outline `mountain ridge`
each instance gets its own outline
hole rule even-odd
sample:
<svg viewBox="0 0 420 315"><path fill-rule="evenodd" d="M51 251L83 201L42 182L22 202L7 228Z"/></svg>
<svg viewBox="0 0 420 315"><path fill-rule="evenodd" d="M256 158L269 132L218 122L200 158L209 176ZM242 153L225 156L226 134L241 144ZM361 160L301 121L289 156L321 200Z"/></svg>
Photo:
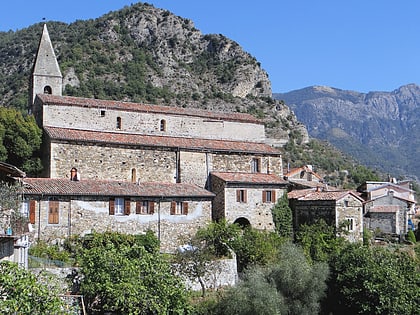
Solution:
<svg viewBox="0 0 420 315"><path fill-rule="evenodd" d="M313 86L284 93L273 93L274 98L284 101L294 112L298 119L306 125L310 136L328 141L344 152L348 153L367 166L398 176L420 178L420 164L415 158L420 152L420 140L415 136L419 134L420 127L417 123L420 117L420 86L412 83L400 87L390 92L376 91L364 93L328 87Z"/></svg>

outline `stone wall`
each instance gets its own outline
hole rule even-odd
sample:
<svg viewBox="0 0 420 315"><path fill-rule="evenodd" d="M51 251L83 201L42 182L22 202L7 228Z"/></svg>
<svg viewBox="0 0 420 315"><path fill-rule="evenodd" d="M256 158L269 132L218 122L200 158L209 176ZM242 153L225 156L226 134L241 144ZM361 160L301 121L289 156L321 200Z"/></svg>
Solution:
<svg viewBox="0 0 420 315"><path fill-rule="evenodd" d="M135 214L135 200L131 200L130 207L131 211L129 215L109 215L109 200L92 200L79 198L66 201L60 201L59 206L59 224L48 224L48 208L49 202L45 200L37 203L37 208L34 227L34 238L51 242L61 240L71 235L83 235L91 233L93 231L99 232L112 231L130 234L137 234L152 230L161 241L161 250L170 252L176 249L179 244L179 238L186 237L194 234L198 229L207 225L211 220L211 201L207 200L188 200L188 215L170 215L171 200L156 201L155 206L154 214Z"/></svg>
<svg viewBox="0 0 420 315"><path fill-rule="evenodd" d="M225 208L224 210L227 221L232 223L241 218L248 220L252 227L258 229L263 230L274 231L275 227L273 222L272 209L275 205L275 202L283 195L284 191L280 189L276 189L267 187L261 188L243 186L241 187L229 187L225 188ZM263 202L263 190L275 190L276 200L272 202ZM246 202L237 202L237 190L241 189L246 191Z"/></svg>
<svg viewBox="0 0 420 315"><path fill-rule="evenodd" d="M363 206L362 201L358 199L351 195L348 195L341 199L336 202L336 217L338 228L341 223L351 219L353 220L353 230L349 231L342 235L351 241L361 241L363 238Z"/></svg>
<svg viewBox="0 0 420 315"><path fill-rule="evenodd" d="M194 183L204 188L208 179L208 173L213 171L230 172L250 172L252 159L256 156L241 154L221 154L215 153L182 151L178 153L170 150L146 149L139 147L114 147L84 144L58 143L50 143L51 148L50 167L50 178L69 178L71 168L76 167L81 179L103 179L131 181L133 172L135 169L136 179L142 182L175 182L179 178L181 182ZM261 161L261 172L265 173L268 171L278 175L282 174L282 167L281 157L265 157L258 157Z"/></svg>
<svg viewBox="0 0 420 315"><path fill-rule="evenodd" d="M52 126L64 128L68 128L103 131L113 131L152 135L181 137L192 138L217 139L243 141L264 142L265 138L265 132L264 125L255 123L231 121L213 120L203 117L143 112L117 110L102 108L74 106L54 105L43 105L43 126ZM117 117L121 118L121 127L117 129ZM161 123L163 119L165 128L161 131Z"/></svg>

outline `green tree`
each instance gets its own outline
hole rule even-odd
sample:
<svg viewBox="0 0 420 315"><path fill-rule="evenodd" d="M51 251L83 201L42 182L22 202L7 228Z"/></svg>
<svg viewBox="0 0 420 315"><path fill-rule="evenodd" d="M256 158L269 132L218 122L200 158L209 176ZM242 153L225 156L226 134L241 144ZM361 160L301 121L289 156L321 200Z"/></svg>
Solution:
<svg viewBox="0 0 420 315"><path fill-rule="evenodd" d="M0 265L0 313L5 314L38 315L50 314L54 315L59 314L71 314L70 311L66 311L67 306L58 296L58 292L51 287L38 281L34 274L24 269L20 268L14 263L3 261Z"/></svg>
<svg viewBox="0 0 420 315"><path fill-rule="evenodd" d="M180 278L172 274L170 264L159 252L152 248L147 250L141 240L141 236L131 238L119 233L108 232L103 234L95 233L88 238L85 251L83 251L80 264L83 277L81 284L81 292L85 296L91 313L96 314L107 312L118 314L185 314L189 307L187 301L187 292Z"/></svg>
<svg viewBox="0 0 420 315"><path fill-rule="evenodd" d="M281 237L291 238L293 233L293 224L292 211L289 205L288 196L287 198L287 193L284 193L282 197L278 201L272 210L273 220L275 225L276 231Z"/></svg>
<svg viewBox="0 0 420 315"><path fill-rule="evenodd" d="M234 241L233 248L236 254L238 271L240 272L253 266L258 265L264 266L272 263L278 258L278 252L283 240L277 233L259 230L248 227L244 229L242 234Z"/></svg>
<svg viewBox="0 0 420 315"><path fill-rule="evenodd" d="M36 174L40 172L42 168L39 156L36 156L39 152L42 140L42 131L37 125L33 116L28 115L24 116L20 111L10 108L0 107L0 159L17 167L22 169L30 174Z"/></svg>
<svg viewBox="0 0 420 315"><path fill-rule="evenodd" d="M197 232L197 238L205 242L208 249L214 256L219 257L231 257L231 251L234 247L234 243L239 237L241 233L241 228L236 224L230 224L224 219L217 222L213 222L204 228L199 229Z"/></svg>
<svg viewBox="0 0 420 315"><path fill-rule="evenodd" d="M255 266L245 271L243 280L235 287L230 289L225 296L223 296L218 306L218 314L250 315L255 314L306 314L310 315L319 313L320 307L320 302L326 291L326 280L328 276L328 265L325 263L320 263L310 264L303 252L299 247L290 243L286 243L280 247L280 254L276 263L269 267Z"/></svg>
<svg viewBox="0 0 420 315"><path fill-rule="evenodd" d="M296 243L301 245L306 256L313 261L318 262L328 262L330 258L334 253L339 252L346 243L345 239L341 237L337 237L336 234L335 227L329 225L322 219L311 225L302 225L296 234Z"/></svg>
<svg viewBox="0 0 420 315"><path fill-rule="evenodd" d="M420 314L420 274L419 266L415 259L404 252L393 252L386 248L361 246L360 244L349 244L341 253L334 256L330 264L332 273L329 286L329 297L327 301L327 310L337 314Z"/></svg>
<svg viewBox="0 0 420 315"><path fill-rule="evenodd" d="M192 281L198 281L201 287L202 297L205 297L206 289L206 282L211 279L211 275L219 271L216 262L217 258L212 250L208 246L206 242L202 242L196 235L183 242L183 246L178 249L173 258L174 265L179 274Z"/></svg>

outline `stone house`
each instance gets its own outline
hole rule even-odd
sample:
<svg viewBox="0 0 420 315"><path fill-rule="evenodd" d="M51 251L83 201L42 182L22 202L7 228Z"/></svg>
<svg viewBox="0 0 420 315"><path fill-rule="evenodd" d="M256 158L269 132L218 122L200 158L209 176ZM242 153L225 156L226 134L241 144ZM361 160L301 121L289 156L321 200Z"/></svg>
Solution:
<svg viewBox="0 0 420 315"><path fill-rule="evenodd" d="M126 233L139 233L149 228L155 231L161 240L163 248L170 250L175 248L175 241L179 235L187 232L192 234L214 218L213 197L228 199L212 192L211 173L265 174L269 177L283 175L281 153L266 143L264 123L250 115L242 113L221 113L204 110L75 97L62 96L62 76L47 29L44 25L30 85L30 110L44 133L43 148L44 178L24 178L25 201L32 210L32 219L36 237L47 240L56 240L73 234L86 233L91 230L115 230ZM256 215L249 222L255 228L265 228L270 224L264 215ZM144 201L154 205L154 212L145 214L135 211ZM260 204L248 203L247 212L262 212ZM275 190L271 182L259 183L259 190ZM182 204L188 204L188 213L182 213ZM111 213L112 204L119 210L118 215ZM277 199L282 194L278 190Z"/></svg>
<svg viewBox="0 0 420 315"><path fill-rule="evenodd" d="M289 203L293 213L293 220L294 230L298 230L300 225L307 224L311 224L322 218L327 224L335 227L339 233L341 228L346 232L341 234L350 241L358 241L362 240L363 232L363 200L358 194L353 191L326 191L319 189L305 189L292 191L288 193Z"/></svg>
<svg viewBox="0 0 420 315"><path fill-rule="evenodd" d="M284 175L284 179L289 181L290 185L290 189L296 189L321 188L326 189L327 187L322 177L312 169L314 168L310 165L304 165L304 166L288 170Z"/></svg>
<svg viewBox="0 0 420 315"><path fill-rule="evenodd" d="M364 220L366 228L373 230L379 229L381 232L389 234L404 235L408 232L408 214L415 203L413 200L400 196L396 196L393 190L389 190L387 194L378 196L368 200L364 204L365 220Z"/></svg>
<svg viewBox="0 0 420 315"><path fill-rule="evenodd" d="M405 181L399 182L394 179L390 182L377 182L369 181L362 184L358 189L362 196L366 201L364 212L369 219L364 221L373 229L379 228L382 232L390 231L386 233L406 234L408 226L411 222L411 228L414 228L415 217L417 209L417 204L415 195L415 191L410 188L410 182ZM380 207L372 208L374 204L378 204L389 200L389 208ZM403 205L396 207L395 205L394 198L399 198L401 204ZM399 228L395 224L397 217L399 217ZM385 226L387 221L391 226ZM390 195L394 197L386 197ZM381 204L383 207L385 204ZM404 208L404 214L402 212ZM388 219L383 218L388 217Z"/></svg>
<svg viewBox="0 0 420 315"><path fill-rule="evenodd" d="M237 223L243 226L250 226L271 231L275 230L271 211L277 200L283 196L287 191L287 182L278 176L273 174L252 173L211 172L211 189L216 195L213 201L213 220L225 219L231 223Z"/></svg>

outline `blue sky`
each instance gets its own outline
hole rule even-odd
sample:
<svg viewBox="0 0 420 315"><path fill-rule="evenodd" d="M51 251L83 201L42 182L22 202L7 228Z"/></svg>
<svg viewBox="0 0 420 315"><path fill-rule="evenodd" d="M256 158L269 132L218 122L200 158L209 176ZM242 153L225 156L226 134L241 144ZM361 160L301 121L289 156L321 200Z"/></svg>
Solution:
<svg viewBox="0 0 420 315"><path fill-rule="evenodd" d="M403 85L411 83L420 84L420 0L350 0L346 1L332 0L210 0L148 0L149 4L168 10L175 14L192 20L197 28L205 34L212 33L220 33L237 42L260 62L269 75L274 92L285 92L313 85L323 85L362 92L375 91L391 91ZM75 21L98 17L110 11L118 10L137 1L113 0L15 0L0 2L0 31L17 30L41 21L45 17L47 21L59 21L70 23Z"/></svg>

